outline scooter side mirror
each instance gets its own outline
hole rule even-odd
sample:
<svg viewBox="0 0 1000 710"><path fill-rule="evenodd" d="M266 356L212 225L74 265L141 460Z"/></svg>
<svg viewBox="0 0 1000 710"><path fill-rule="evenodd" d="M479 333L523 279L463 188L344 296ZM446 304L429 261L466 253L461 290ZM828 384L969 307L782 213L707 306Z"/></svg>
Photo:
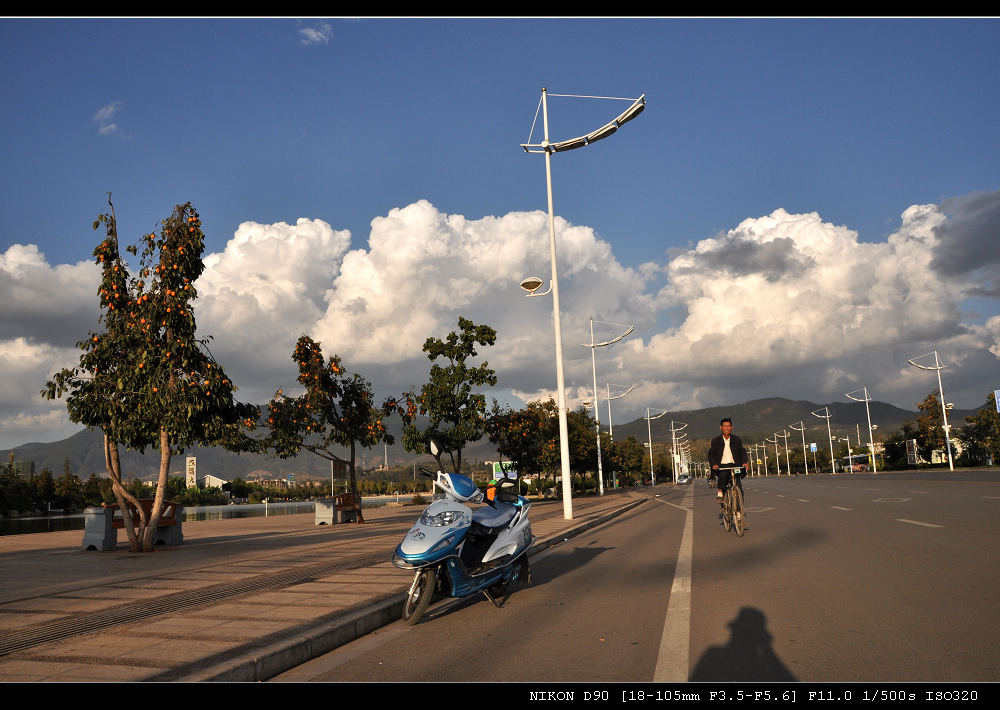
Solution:
<svg viewBox="0 0 1000 710"><path fill-rule="evenodd" d="M435 441L432 438L429 442L428 447L431 454L436 457L440 450Z"/></svg>

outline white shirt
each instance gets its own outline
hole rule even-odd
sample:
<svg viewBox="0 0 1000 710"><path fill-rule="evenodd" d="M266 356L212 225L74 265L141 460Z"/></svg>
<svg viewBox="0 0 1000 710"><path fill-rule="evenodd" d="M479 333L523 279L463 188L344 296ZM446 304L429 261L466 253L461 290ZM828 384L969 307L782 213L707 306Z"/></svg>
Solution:
<svg viewBox="0 0 1000 710"><path fill-rule="evenodd" d="M734 464L735 462L730 447L730 438L723 436L724 444L724 450L721 459L721 464Z"/></svg>

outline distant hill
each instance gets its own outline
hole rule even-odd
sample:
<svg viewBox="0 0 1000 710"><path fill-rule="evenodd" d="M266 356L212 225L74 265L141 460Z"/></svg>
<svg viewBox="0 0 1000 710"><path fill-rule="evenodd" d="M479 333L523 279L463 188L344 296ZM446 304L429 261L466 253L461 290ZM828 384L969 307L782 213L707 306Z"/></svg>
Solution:
<svg viewBox="0 0 1000 710"><path fill-rule="evenodd" d="M198 477L210 474L226 480L258 474L282 478L291 473L299 480L314 478L329 479L331 462L307 451L287 460L252 454L235 454L218 447L195 447L171 459L170 475L184 476L187 456L196 456ZM100 476L105 475L103 435L100 431L83 430L62 441L47 443L30 443L15 447L15 461L30 462L36 473L48 468L57 477L63 474L66 459L70 462L70 470L81 478L87 478L93 472ZM386 421L387 427L395 440L394 445L358 451L358 467L370 468L383 465L387 452L390 465L395 466L431 461L429 456L418 456L404 450L401 441L402 424L397 417ZM135 476L144 480L154 480L159 470L159 451L150 450L142 454L121 448L120 452L122 469L126 477ZM496 451L486 439L469 446L463 453L463 459L472 462L496 459ZM0 461L6 463L9 459L10 450L0 450ZM347 449L340 454L348 456Z"/></svg>
<svg viewBox="0 0 1000 710"><path fill-rule="evenodd" d="M624 424L614 423L614 436L616 441L632 435L639 441L648 440L647 423L652 431L654 445L669 441L671 421L688 424L683 430L696 451L719 432L719 419L732 417L735 431L746 443L758 443L775 432L789 431L789 445L801 444L801 434L788 425L803 423L806 429L806 441L821 444L827 441L826 421L811 414L825 405L779 398L766 398L740 404L672 412L649 422L642 418ZM228 480L258 473L279 477L294 473L297 479L326 478L330 475L330 462L309 452L292 459L284 460L257 455L236 455L219 448L197 447L171 459L171 475L183 475L186 456L196 456L199 477L209 474ZM29 443L15 448L15 460L32 462L36 473L48 467L57 477L63 473L65 460L69 461L71 471L85 479L92 472L104 476L103 439L101 432L84 430L64 440L51 443ZM862 440L867 440L867 420L863 403L829 403L831 429L835 437L850 434L853 442L860 426ZM906 410L874 400L870 404L872 423L878 426L879 435L884 436L901 428L904 420L914 420L919 412ZM148 480L156 475L159 464L158 451L148 451L144 455L121 450L123 472ZM401 443L401 425L398 419L389 419L386 424L397 442L387 450L390 466L407 465L430 460L428 456L416 456L404 450ZM484 439L467 447L462 456L468 463L497 459L496 450ZM366 468L383 465L385 449L380 446L360 452ZM955 409L949 414L949 421L957 426L964 424L964 417L976 411ZM0 450L0 461L8 461L9 450Z"/></svg>
<svg viewBox="0 0 1000 710"><path fill-rule="evenodd" d="M739 404L673 412L648 422L643 418L621 425L614 423L615 440L632 435L639 441L648 441L650 428L655 444L670 438L671 421L676 422L676 427L687 424L682 430L690 442L707 441L719 434L719 421L727 416L734 421L734 431L747 443L758 443L778 432L789 431L788 445L801 444L802 434L792 429L789 425L804 426L806 441L820 443L827 441L827 426L825 418L814 417L811 413L829 406L830 418L830 429L834 437L850 435L854 442L860 425L862 442L867 440L867 418L864 403L835 402L826 405L780 398L765 398ZM871 419L881 437L900 429L906 420L914 421L920 411L908 411L883 402L872 401L870 405ZM964 416L974 414L975 410L955 410L949 413L949 422L957 426L965 423Z"/></svg>

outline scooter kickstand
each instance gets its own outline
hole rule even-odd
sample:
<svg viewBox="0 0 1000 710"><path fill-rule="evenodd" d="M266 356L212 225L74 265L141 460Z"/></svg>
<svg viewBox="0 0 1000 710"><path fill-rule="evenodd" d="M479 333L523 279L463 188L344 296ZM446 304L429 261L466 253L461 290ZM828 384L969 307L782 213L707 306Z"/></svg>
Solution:
<svg viewBox="0 0 1000 710"><path fill-rule="evenodd" d="M489 590L489 588L483 590L483 592L486 597L495 607L500 608L505 604L510 595L509 593L500 601L497 600Z"/></svg>

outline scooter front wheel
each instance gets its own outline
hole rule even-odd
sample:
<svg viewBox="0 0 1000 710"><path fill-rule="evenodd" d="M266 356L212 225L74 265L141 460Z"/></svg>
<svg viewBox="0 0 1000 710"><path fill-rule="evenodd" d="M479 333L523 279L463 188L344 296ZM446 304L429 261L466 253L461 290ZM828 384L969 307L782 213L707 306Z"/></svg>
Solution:
<svg viewBox="0 0 1000 710"><path fill-rule="evenodd" d="M416 624L428 607L434 592L436 579L436 569L423 569L417 573L403 606L402 617L403 621L409 625Z"/></svg>

